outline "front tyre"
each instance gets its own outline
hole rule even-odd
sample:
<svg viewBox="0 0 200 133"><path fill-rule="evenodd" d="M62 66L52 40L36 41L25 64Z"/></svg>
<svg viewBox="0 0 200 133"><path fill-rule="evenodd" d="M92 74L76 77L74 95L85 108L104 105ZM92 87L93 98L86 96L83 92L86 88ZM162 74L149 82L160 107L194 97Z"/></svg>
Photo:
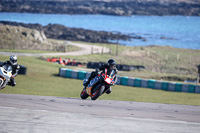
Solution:
<svg viewBox="0 0 200 133"><path fill-rule="evenodd" d="M86 99L90 96L86 93L86 89L83 89L80 95L80 96L82 99Z"/></svg>
<svg viewBox="0 0 200 133"><path fill-rule="evenodd" d="M0 90L4 88L6 87L4 85L3 87L4 81L1 77L0 80Z"/></svg>
<svg viewBox="0 0 200 133"><path fill-rule="evenodd" d="M95 100L101 95L102 95L105 88L105 86L102 86L94 92L92 93L91 100Z"/></svg>

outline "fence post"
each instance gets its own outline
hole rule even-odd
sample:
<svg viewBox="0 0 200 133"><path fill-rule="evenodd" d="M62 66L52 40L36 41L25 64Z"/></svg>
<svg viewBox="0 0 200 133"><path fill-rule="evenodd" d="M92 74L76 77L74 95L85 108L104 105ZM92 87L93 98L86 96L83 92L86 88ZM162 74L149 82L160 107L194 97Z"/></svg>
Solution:
<svg viewBox="0 0 200 133"><path fill-rule="evenodd" d="M102 47L102 51L101 54L103 54L104 48L105 47Z"/></svg>

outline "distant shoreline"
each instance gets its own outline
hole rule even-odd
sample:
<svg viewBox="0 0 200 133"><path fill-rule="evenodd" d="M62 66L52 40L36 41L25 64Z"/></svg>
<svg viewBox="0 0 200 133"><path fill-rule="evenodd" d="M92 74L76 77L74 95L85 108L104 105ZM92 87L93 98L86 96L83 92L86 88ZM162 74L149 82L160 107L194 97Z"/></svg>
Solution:
<svg viewBox="0 0 200 133"><path fill-rule="evenodd" d="M62 40L77 41L89 42L94 43L101 43L114 44L108 40L126 40L124 41L131 39L141 39L143 40L146 39L140 36L132 36L119 33L115 33L104 31L98 31L90 30L79 28L72 28L66 27L62 25L58 24L49 24L45 26L43 26L39 24L32 24L22 23L7 21L0 21L0 24L4 25L19 26L32 29L35 29L39 31L43 31L45 34L47 38Z"/></svg>
<svg viewBox="0 0 200 133"><path fill-rule="evenodd" d="M173 15L196 16L200 16L200 3L196 0L172 0L174 1L168 0L159 0L161 1L153 0L123 0L125 1L119 0L64 0L30 0L32 1L26 0L22 0L18 1L14 0L1 0L0 3L0 12L9 12L28 13L32 13L55 14L81 14L79 15L86 14L93 14L112 15L121 16L144 15L151 15L164 16L169 15L169 16Z"/></svg>

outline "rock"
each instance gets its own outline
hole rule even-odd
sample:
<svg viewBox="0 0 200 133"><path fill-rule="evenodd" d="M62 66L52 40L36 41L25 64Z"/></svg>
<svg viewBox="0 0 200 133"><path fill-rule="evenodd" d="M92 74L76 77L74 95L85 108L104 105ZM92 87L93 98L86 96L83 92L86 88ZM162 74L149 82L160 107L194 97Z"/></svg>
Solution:
<svg viewBox="0 0 200 133"><path fill-rule="evenodd" d="M35 30L31 30L33 31L30 33L32 36L32 38L40 42L41 43L42 43L46 42L46 38L47 39L43 32Z"/></svg>
<svg viewBox="0 0 200 133"><path fill-rule="evenodd" d="M27 27L25 28L35 29L40 31L40 33L32 32L34 33L32 33L35 38L37 38L38 41L42 42L47 38L59 39L63 40L80 41L90 42L97 43L112 43L108 40L125 40L136 39L140 39L144 40L145 38L138 36L134 34L134 36L122 34L120 33L115 33L103 31L98 31L88 30L80 28L72 28L66 27L62 25L56 24L50 24L46 26L42 26L38 24L30 24L20 23L14 22L0 21L0 24L9 25ZM27 36L26 32L21 35Z"/></svg>
<svg viewBox="0 0 200 133"><path fill-rule="evenodd" d="M45 35L42 31L38 31L34 29L25 28L20 26L14 26L4 25L0 25L0 48L7 49L21 49L38 50L47 50L49 49L49 45L47 39Z"/></svg>
<svg viewBox="0 0 200 133"><path fill-rule="evenodd" d="M175 38L169 37L160 37L160 39L173 40L175 40Z"/></svg>

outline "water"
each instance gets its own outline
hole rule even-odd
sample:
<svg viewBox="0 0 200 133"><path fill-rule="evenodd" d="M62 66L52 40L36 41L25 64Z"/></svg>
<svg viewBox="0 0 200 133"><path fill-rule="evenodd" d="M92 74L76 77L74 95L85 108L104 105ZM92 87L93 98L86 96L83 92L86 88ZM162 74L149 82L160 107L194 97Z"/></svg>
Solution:
<svg viewBox="0 0 200 133"><path fill-rule="evenodd" d="M99 31L103 31L120 32L126 34L133 34L144 37L148 40L144 41L136 39L129 41L120 41L118 42L125 45L134 46L138 46L143 45L141 46L152 45L167 45L172 46L177 48L196 49L200 49L200 17L190 16L140 16L124 17L120 16L98 15L73 15L51 14L42 14L20 13L0 13L0 21L11 21L27 23L38 23L44 26L50 24L60 24L64 25L68 27L81 28L95 30ZM169 39L160 39L164 37Z"/></svg>

